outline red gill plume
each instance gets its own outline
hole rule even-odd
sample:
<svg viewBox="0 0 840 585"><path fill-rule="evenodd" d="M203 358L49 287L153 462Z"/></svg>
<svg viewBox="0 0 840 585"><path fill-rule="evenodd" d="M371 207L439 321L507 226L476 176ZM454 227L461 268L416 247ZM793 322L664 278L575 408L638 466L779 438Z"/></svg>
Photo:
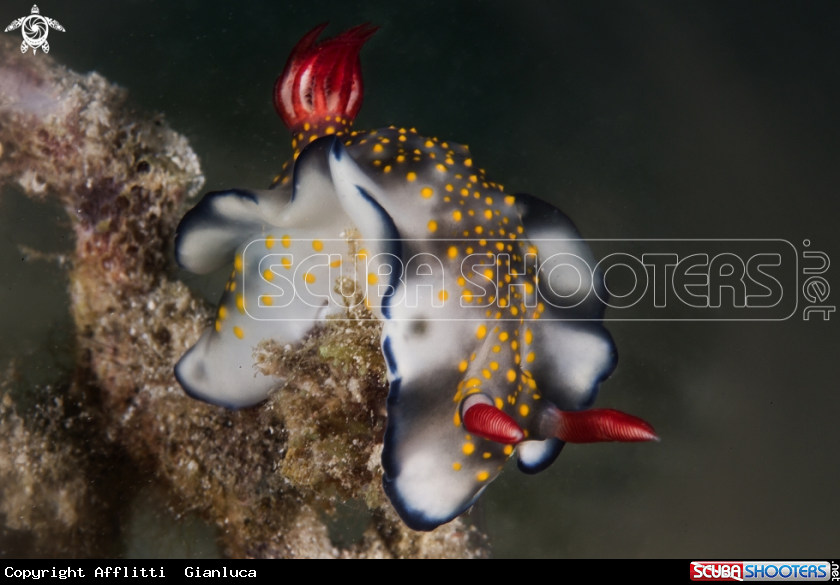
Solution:
<svg viewBox="0 0 840 585"><path fill-rule="evenodd" d="M274 107L292 133L314 130L316 135L338 132L351 123L362 106L363 88L359 53L362 46L379 28L366 23L347 30L332 38L316 42L318 37L328 24L324 23L314 28L301 39L294 48L274 88Z"/></svg>

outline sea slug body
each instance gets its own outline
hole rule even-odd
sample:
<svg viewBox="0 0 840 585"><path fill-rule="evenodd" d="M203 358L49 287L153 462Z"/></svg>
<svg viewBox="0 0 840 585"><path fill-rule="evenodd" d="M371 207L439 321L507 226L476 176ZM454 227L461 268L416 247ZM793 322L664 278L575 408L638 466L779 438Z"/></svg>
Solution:
<svg viewBox="0 0 840 585"><path fill-rule="evenodd" d="M231 190L207 194L180 222L175 255L181 267L204 274L233 262L234 268L218 308L214 324L176 365L176 378L191 396L231 408L247 407L263 400L283 380L254 374L253 348L264 339L295 345L328 316L341 314L353 300L341 283L362 287L369 311L384 322L381 345L389 376L388 419L382 458L385 492L408 527L428 531L469 509L514 453L523 472L539 473L554 461L566 442L655 440L653 429L644 421L616 411L592 409L599 386L616 367L617 349L602 322L607 295L604 283L591 251L570 220L553 206L529 195L509 193L481 170L466 146L420 135L413 129L391 127L368 131L351 131L352 120L362 103L359 49L375 30L363 25L316 45L322 26L312 31L297 45L275 89L275 105L292 133L295 156L267 191Z"/></svg>

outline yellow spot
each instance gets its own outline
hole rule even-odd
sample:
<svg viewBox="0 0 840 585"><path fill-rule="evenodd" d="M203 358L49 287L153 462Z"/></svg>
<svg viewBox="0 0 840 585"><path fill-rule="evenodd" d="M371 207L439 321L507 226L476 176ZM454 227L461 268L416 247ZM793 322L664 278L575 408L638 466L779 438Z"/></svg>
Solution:
<svg viewBox="0 0 840 585"><path fill-rule="evenodd" d="M341 266L342 262L342 260L340 259L338 259L331 262L330 265L331 268L337 268Z"/></svg>
<svg viewBox="0 0 840 585"><path fill-rule="evenodd" d="M496 396L495 401L495 405L497 409L502 410L504 405L504 403L502 399Z"/></svg>
<svg viewBox="0 0 840 585"><path fill-rule="evenodd" d="M313 249L318 252L322 251L324 247L324 245L322 241L318 240L313 240L312 245Z"/></svg>
<svg viewBox="0 0 840 585"><path fill-rule="evenodd" d="M368 253L366 249L364 247L357 252L357 256L359 256L363 258L366 258L368 255Z"/></svg>
<svg viewBox="0 0 840 585"><path fill-rule="evenodd" d="M511 445L506 445L503 451L505 455L511 455L513 451L513 446Z"/></svg>
<svg viewBox="0 0 840 585"><path fill-rule="evenodd" d="M273 248L273 247L275 243L275 238L270 235L266 237L265 244L266 248L269 249Z"/></svg>
<svg viewBox="0 0 840 585"><path fill-rule="evenodd" d="M431 233L436 231L438 226L436 221L434 220L430 220L427 225L428 229Z"/></svg>
<svg viewBox="0 0 840 585"><path fill-rule="evenodd" d="M492 456L491 453L487 452L486 452L481 456L485 459L489 459Z"/></svg>
<svg viewBox="0 0 840 585"><path fill-rule="evenodd" d="M267 306L271 306L273 304L273 300L271 296L265 295L261 297L261 298L263 305Z"/></svg>
<svg viewBox="0 0 840 585"><path fill-rule="evenodd" d="M448 254L449 258L453 259L457 257L458 253L458 251L456 247L455 246L451 246L448 250Z"/></svg>
<svg viewBox="0 0 840 585"><path fill-rule="evenodd" d="M220 332L221 330L221 321L217 320L215 322L215 328L216 332Z"/></svg>
<svg viewBox="0 0 840 585"><path fill-rule="evenodd" d="M535 359L535 353L533 352L531 352L527 354L526 358L526 362L528 363L532 363Z"/></svg>
<svg viewBox="0 0 840 585"><path fill-rule="evenodd" d="M472 454L473 453L475 449L475 445L472 443L465 443L462 448L462 452L466 455L468 456Z"/></svg>
<svg viewBox="0 0 840 585"><path fill-rule="evenodd" d="M483 324L479 326L477 330L476 335L478 339L482 339L486 336L487 332L487 327Z"/></svg>
<svg viewBox="0 0 840 585"><path fill-rule="evenodd" d="M224 320L227 316L227 308L224 306L220 306L218 312L218 317L220 320Z"/></svg>
<svg viewBox="0 0 840 585"><path fill-rule="evenodd" d="M486 380L491 378L491 373L489 370L485 369L482 370L482 374Z"/></svg>
<svg viewBox="0 0 840 585"><path fill-rule="evenodd" d="M232 292L235 291L236 287L236 282L232 282L231 281L230 286L229 290Z"/></svg>
<svg viewBox="0 0 840 585"><path fill-rule="evenodd" d="M468 167L471 167L473 163L472 161L473 160L469 158L464 161L464 165Z"/></svg>
<svg viewBox="0 0 840 585"><path fill-rule="evenodd" d="M461 464L457 462L455 463L454 463L452 467L454 471L460 471L462 468ZM403 137L401 136L401 138L405 138Z"/></svg>
<svg viewBox="0 0 840 585"><path fill-rule="evenodd" d="M304 129L305 131L309 131L311 127L309 123L308 122L304 124Z"/></svg>
<svg viewBox="0 0 840 585"><path fill-rule="evenodd" d="M533 340L533 335L531 330L530 329L526 329L525 336L525 343L527 344L531 344Z"/></svg>
<svg viewBox="0 0 840 585"><path fill-rule="evenodd" d="M530 411L529 407L525 404L522 404L519 409L519 412L522 417L527 417Z"/></svg>
<svg viewBox="0 0 840 585"><path fill-rule="evenodd" d="M497 250L502 251L504 248L504 244L500 242L497 242L496 245Z"/></svg>
<svg viewBox="0 0 840 585"><path fill-rule="evenodd" d="M508 382L513 383L516 379L516 374L514 370L513 369L509 369L507 373L507 378Z"/></svg>
<svg viewBox="0 0 840 585"><path fill-rule="evenodd" d="M466 281L463 276L459 276L457 280L458 285L463 287L466 283Z"/></svg>
<svg viewBox="0 0 840 585"><path fill-rule="evenodd" d="M434 147L434 143L430 140L427 140L424 145L426 148L430 148Z"/></svg>
<svg viewBox="0 0 840 585"><path fill-rule="evenodd" d="M334 134L335 132L335 128L332 126L328 126L325 130L325 134L328 135Z"/></svg>
<svg viewBox="0 0 840 585"><path fill-rule="evenodd" d="M505 341L509 338L509 334L506 332L501 332L499 336L500 341L504 342Z"/></svg>
<svg viewBox="0 0 840 585"><path fill-rule="evenodd" d="M378 282L378 278L376 274L372 273L369 273L367 277L367 281L369 285L374 285Z"/></svg>
<svg viewBox="0 0 840 585"><path fill-rule="evenodd" d="M243 261L241 255L236 255L235 260L235 270L238 271L242 271L243 267Z"/></svg>
<svg viewBox="0 0 840 585"><path fill-rule="evenodd" d="M432 197L434 193L433 189L429 187L424 187L421 191L421 195L423 198L427 198L427 199Z"/></svg>
<svg viewBox="0 0 840 585"><path fill-rule="evenodd" d="M518 342L515 340L513 340L511 344L512 349L515 351L518 349Z"/></svg>
<svg viewBox="0 0 840 585"><path fill-rule="evenodd" d="M460 221L462 218L462 212L458 210L455 210L452 215L455 221Z"/></svg>
<svg viewBox="0 0 840 585"><path fill-rule="evenodd" d="M439 163L436 165L436 169L441 172L446 172L447 170L447 169L443 164Z"/></svg>
<svg viewBox="0 0 840 585"><path fill-rule="evenodd" d="M382 152L384 150L382 145L380 144L376 144L373 148L373 152L378 153Z"/></svg>
<svg viewBox="0 0 840 585"><path fill-rule="evenodd" d="M267 281L271 281L274 279L274 275L272 271L270 269L266 269L263 273L263 278Z"/></svg>
<svg viewBox="0 0 840 585"><path fill-rule="evenodd" d="M311 284L315 283L316 279L315 275L309 272L306 272L304 276L304 280L307 284Z"/></svg>
<svg viewBox="0 0 840 585"><path fill-rule="evenodd" d="M397 156L397 162L399 162L400 163L405 161L405 157L404 155L401 155Z"/></svg>
<svg viewBox="0 0 840 585"><path fill-rule="evenodd" d="M286 235L283 235L281 239L281 243L284 248L289 248L291 244L291 240L290 236Z"/></svg>
<svg viewBox="0 0 840 585"><path fill-rule="evenodd" d="M237 308L239 312L244 314L245 310L244 298L242 294L237 294L235 300Z"/></svg>
<svg viewBox="0 0 840 585"><path fill-rule="evenodd" d="M482 226L478 226L475 228L475 232L478 234L484 233L483 232L483 228ZM483 244L482 244L480 245L485 245Z"/></svg>
<svg viewBox="0 0 840 585"><path fill-rule="evenodd" d="M460 192L461 195L465 197L469 195L469 193L468 189L464 188L462 188Z"/></svg>
<svg viewBox="0 0 840 585"><path fill-rule="evenodd" d="M407 175L407 181L412 182L416 180L417 176L415 172L409 172Z"/></svg>
<svg viewBox="0 0 840 585"><path fill-rule="evenodd" d="M485 471L481 471L483 472L479 472L476 476L476 478L479 482L483 482L486 481L489 477L489 473Z"/></svg>
<svg viewBox="0 0 840 585"><path fill-rule="evenodd" d="M504 200L507 205L512 206L515 202L515 197L511 196L506 196L504 199Z"/></svg>
<svg viewBox="0 0 840 585"><path fill-rule="evenodd" d="M286 269L290 269L292 265L292 263L291 259L285 257L281 259L281 263L284 268Z"/></svg>
<svg viewBox="0 0 840 585"><path fill-rule="evenodd" d="M499 353L501 350L501 346L497 345L495 345L492 347L492 351L495 353ZM489 310L488 313L490 312Z"/></svg>
<svg viewBox="0 0 840 585"><path fill-rule="evenodd" d="M453 418L453 422L456 427L460 426L461 422L460 413L456 411Z"/></svg>
<svg viewBox="0 0 840 585"><path fill-rule="evenodd" d="M492 280L492 279L494 275L495 274L493 270L488 268L483 273L485 277Z"/></svg>
<svg viewBox="0 0 840 585"><path fill-rule="evenodd" d="M489 363L491 369L495 371L499 369L499 364L495 361L493 361Z"/></svg>
<svg viewBox="0 0 840 585"><path fill-rule="evenodd" d="M385 173L389 173L390 172L392 168L390 165L386 165L383 169L384 174Z"/></svg>
<svg viewBox="0 0 840 585"><path fill-rule="evenodd" d="M448 292L445 290L441 290L438 296L440 300L444 302L448 300L449 296Z"/></svg>
<svg viewBox="0 0 840 585"><path fill-rule="evenodd" d="M242 339L244 338L244 332L240 327L236 326L234 327L233 328L233 332L237 338Z"/></svg>
<svg viewBox="0 0 840 585"><path fill-rule="evenodd" d="M445 187L446 191L451 192L455 189L454 188L451 184L447 184Z"/></svg>
<svg viewBox="0 0 840 585"><path fill-rule="evenodd" d="M492 219L493 214L491 210L485 210L484 215L486 219Z"/></svg>

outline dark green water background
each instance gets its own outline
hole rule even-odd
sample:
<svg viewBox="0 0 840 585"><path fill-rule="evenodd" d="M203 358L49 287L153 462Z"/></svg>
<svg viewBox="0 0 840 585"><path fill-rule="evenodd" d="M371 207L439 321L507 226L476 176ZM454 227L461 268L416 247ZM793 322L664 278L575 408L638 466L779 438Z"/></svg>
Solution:
<svg viewBox="0 0 840 585"><path fill-rule="evenodd" d="M366 99L356 127L415 126L420 133L470 145L475 160L509 190L529 192L554 202L574 219L585 236L595 238L783 238L840 257L837 229L840 176L840 5L836 2L491 2L427 1L189 2L48 0L38 6L68 31L50 33L51 56L78 72L95 70L129 90L132 100L144 109L164 112L172 127L186 135L202 162L208 191L232 186L264 188L291 152L289 136L271 106L271 89L294 43L317 23L330 20L329 35L366 20L383 27L362 51ZM664 440L658 445L569 446L551 469L533 478L509 469L486 491L482 509L497 557L828 557L840 551L840 503L836 496L840 474L839 314L830 321L754 323L612 323L621 359L615 375L603 386L599 405L628 410L651 421ZM59 209L30 202L9 188L0 202L0 362L19 355L40 366L27 373L33 383L49 381L54 372L52 348L67 341L66 283L53 264L21 260L20 244L51 252L70 249L66 223ZM184 526L155 508L153 495L145 494L125 527L126 556L213 555L212 529L194 521ZM30 13L31 0L4 0L0 6L0 24ZM183 277L215 300L222 284ZM838 288L827 304L840 300L840 278L836 267L826 275Z"/></svg>

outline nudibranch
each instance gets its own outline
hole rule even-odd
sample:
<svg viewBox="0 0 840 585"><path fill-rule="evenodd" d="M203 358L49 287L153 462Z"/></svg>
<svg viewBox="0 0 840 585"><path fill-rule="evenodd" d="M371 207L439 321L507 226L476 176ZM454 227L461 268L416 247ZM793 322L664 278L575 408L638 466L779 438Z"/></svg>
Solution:
<svg viewBox="0 0 840 585"><path fill-rule="evenodd" d="M342 314L355 298L347 288L360 292L372 315L383 321L381 347L388 373L387 425L382 456L384 490L408 527L428 531L468 510L515 453L520 470L536 474L552 464L566 442L657 440L652 427L641 419L610 409L592 409L600 383L614 371L617 349L602 322L608 292L592 253L569 218L551 205L527 194L509 194L477 167L467 147L394 127L362 132L350 129L363 97L359 51L376 29L364 24L318 44L324 24L309 32L295 47L274 89L274 105L293 135L294 156L267 191L236 189L208 194L182 219L176 235L176 259L183 268L203 274L233 263L234 268L218 307L215 323L179 361L174 372L188 395L229 408L249 407L263 400L283 380L254 373L254 347L266 338L293 346L328 317Z"/></svg>

